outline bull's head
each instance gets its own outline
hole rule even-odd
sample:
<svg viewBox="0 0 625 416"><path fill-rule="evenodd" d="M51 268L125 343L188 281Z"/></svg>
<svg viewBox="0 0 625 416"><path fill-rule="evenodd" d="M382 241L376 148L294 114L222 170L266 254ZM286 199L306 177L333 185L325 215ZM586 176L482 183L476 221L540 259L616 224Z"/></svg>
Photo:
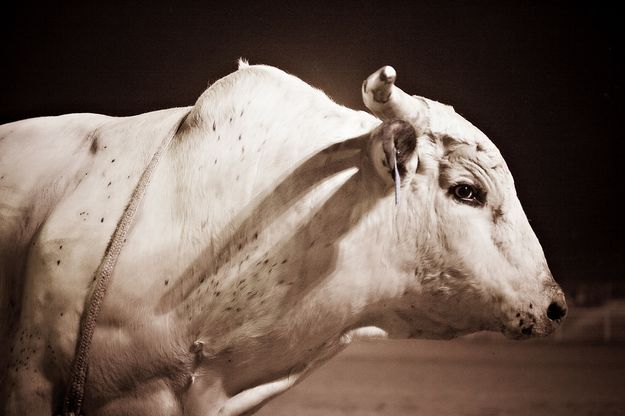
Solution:
<svg viewBox="0 0 625 416"><path fill-rule="evenodd" d="M566 315L566 305L563 293L551 275L541 247L524 213L516 194L512 177L499 151L483 133L448 106L424 98L408 95L394 85L396 75L393 68L386 66L375 72L363 83L362 92L365 105L384 122L372 134L370 153L375 169L390 186L395 183L400 198L395 212L398 224L404 234L397 252L400 273L404 273L409 282L398 298L395 314L395 325L409 331L408 336L449 337L478 330L501 330L507 337L518 338L547 335L555 329ZM412 255L418 259L413 268L409 259Z"/></svg>

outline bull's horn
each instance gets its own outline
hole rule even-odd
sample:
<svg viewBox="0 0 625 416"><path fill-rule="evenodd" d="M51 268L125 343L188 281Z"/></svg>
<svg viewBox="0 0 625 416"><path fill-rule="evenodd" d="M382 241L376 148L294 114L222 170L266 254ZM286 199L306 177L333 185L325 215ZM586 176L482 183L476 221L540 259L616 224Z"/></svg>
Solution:
<svg viewBox="0 0 625 416"><path fill-rule="evenodd" d="M394 85L396 78L396 71L390 66L384 66L372 74L363 82L362 91L363 100L365 105L374 115L383 120L398 118L411 122L415 128L419 131L426 127L428 112L427 104L421 99L415 96L410 96Z"/></svg>

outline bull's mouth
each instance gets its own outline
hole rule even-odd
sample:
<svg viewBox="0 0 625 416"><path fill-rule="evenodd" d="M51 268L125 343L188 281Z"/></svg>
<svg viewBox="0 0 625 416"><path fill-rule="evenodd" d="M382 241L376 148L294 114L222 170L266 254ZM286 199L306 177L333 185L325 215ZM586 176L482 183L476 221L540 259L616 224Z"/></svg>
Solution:
<svg viewBox="0 0 625 416"><path fill-rule="evenodd" d="M545 337L553 333L557 326L550 323L544 324L533 322L532 322L521 325L503 325L501 329L502 334L507 338L515 340L523 340L541 337Z"/></svg>
<svg viewBox="0 0 625 416"><path fill-rule="evenodd" d="M534 333L534 326L529 326L525 328L517 328L503 327L501 330L502 333L506 338L516 340L523 340L528 339L533 337Z"/></svg>

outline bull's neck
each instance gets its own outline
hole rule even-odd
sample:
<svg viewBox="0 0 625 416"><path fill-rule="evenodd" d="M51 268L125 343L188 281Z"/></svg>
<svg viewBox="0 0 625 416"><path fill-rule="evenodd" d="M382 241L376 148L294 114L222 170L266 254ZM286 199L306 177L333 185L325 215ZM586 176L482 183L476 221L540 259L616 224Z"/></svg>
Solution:
<svg viewBox="0 0 625 416"><path fill-rule="evenodd" d="M377 203L382 186L367 166L366 152L368 136L360 136L328 147L315 153L286 172L279 181L259 194L241 203L241 208L217 229L209 226L223 220L205 209L203 213L208 216L199 224L183 224L183 229L204 230L204 237L194 236L204 247L196 252L184 271L171 285L163 300L163 312L170 311L187 325L190 337L218 338L221 345L232 345L242 337L253 337L278 331L305 330L305 326L298 329L305 321L299 314L306 310L306 302L313 302L328 286L328 282L336 277L341 244L370 213ZM194 189L180 188L178 199L190 201L205 189L215 186L213 174L202 172L198 175L196 167L206 161L191 162L188 154L178 168L186 180L193 176ZM356 318L349 316L350 304L322 305L328 319L349 324ZM221 204L206 194L207 204L218 204L217 208L228 211L228 200ZM191 153L201 160L203 153L194 149ZM202 217L186 213L185 218Z"/></svg>

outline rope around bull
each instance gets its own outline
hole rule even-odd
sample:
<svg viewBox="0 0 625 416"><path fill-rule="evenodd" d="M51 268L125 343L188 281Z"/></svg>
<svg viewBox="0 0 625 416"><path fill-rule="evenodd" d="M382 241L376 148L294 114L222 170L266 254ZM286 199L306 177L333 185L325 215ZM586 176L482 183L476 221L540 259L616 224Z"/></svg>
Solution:
<svg viewBox="0 0 625 416"><path fill-rule="evenodd" d="M89 350L102 304L108 289L112 274L122 248L126 240L127 233L132 225L138 207L141 202L162 155L187 117L187 112L161 143L152 157L133 192L126 208L122 215L107 247L101 263L94 277L95 285L87 302L88 308L83 314L76 351L72 365L71 380L63 401L63 416L76 416L80 415L83 399L88 363Z"/></svg>

